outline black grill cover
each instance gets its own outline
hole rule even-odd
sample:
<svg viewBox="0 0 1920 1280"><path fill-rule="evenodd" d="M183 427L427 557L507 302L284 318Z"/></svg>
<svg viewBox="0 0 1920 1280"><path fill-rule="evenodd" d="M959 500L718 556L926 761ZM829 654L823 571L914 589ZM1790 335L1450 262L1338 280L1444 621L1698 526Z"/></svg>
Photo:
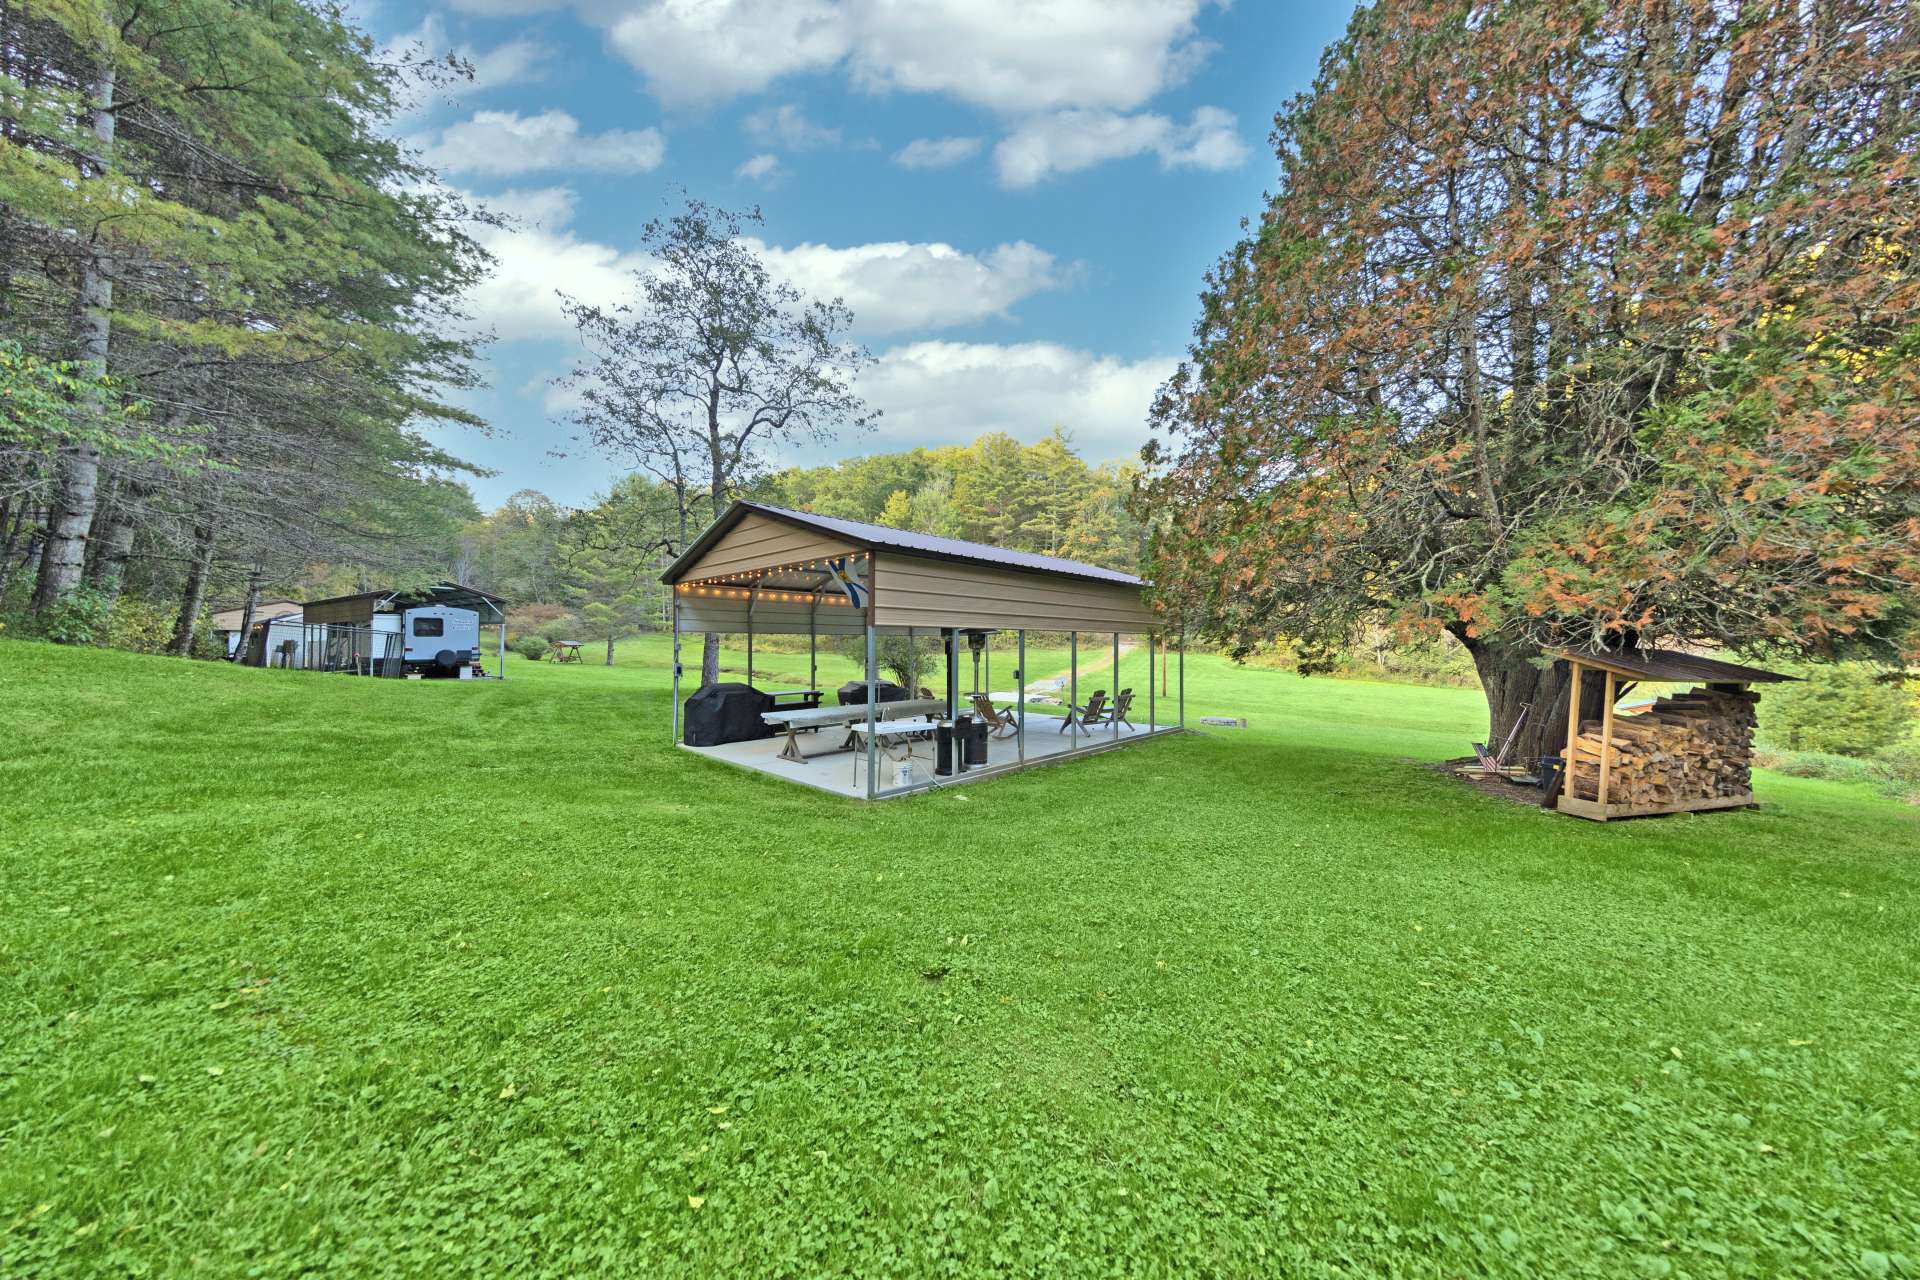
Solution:
<svg viewBox="0 0 1920 1280"><path fill-rule="evenodd" d="M774 709L773 698L746 684L722 683L703 687L686 700L684 741L688 745L705 747L769 737L777 732L760 718L763 713Z"/></svg>
<svg viewBox="0 0 1920 1280"><path fill-rule="evenodd" d="M867 685L865 681L849 681L838 689L839 704L843 706L855 705L864 706L866 702ZM908 691L899 685L884 681L877 684L876 690L878 703L903 701L909 699Z"/></svg>

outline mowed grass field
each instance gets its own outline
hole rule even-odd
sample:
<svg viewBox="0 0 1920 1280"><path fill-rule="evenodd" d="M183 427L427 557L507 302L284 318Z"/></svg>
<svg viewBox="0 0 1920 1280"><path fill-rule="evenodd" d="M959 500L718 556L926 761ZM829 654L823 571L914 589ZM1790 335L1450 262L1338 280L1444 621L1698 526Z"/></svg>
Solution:
<svg viewBox="0 0 1920 1280"><path fill-rule="evenodd" d="M1314 680L1190 657L1188 712L1248 715L1251 729L1188 735L937 794L867 806L729 768L670 748L663 644L627 645L620 668L512 665L506 683L373 682L0 641L0 1275L1137 1275L1888 1276L1920 1271L1920 812L1841 784L1762 776L1762 810L1596 826L1485 798L1413 763L1460 755L1485 724L1476 693ZM805 656L775 655L761 669L804 672Z"/></svg>

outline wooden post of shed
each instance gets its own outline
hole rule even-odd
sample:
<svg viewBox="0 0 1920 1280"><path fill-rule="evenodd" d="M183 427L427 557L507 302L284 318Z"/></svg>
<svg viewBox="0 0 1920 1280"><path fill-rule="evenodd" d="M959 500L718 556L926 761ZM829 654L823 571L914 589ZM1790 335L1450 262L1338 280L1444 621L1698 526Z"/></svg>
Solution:
<svg viewBox="0 0 1920 1280"><path fill-rule="evenodd" d="M1603 808L1608 804L1611 761L1613 750L1614 708L1616 681L1615 674L1610 670L1605 672L1601 737L1602 741L1597 801Z"/></svg>
<svg viewBox="0 0 1920 1280"><path fill-rule="evenodd" d="M1569 660L1569 672L1568 695L1569 703L1562 794L1575 795L1575 754L1578 732L1583 665L1576 661Z"/></svg>

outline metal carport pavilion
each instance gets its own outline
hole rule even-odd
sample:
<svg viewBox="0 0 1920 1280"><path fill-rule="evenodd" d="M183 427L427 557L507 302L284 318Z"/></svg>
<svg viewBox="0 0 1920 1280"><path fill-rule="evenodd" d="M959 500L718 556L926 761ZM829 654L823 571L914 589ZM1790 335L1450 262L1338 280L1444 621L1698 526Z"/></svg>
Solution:
<svg viewBox="0 0 1920 1280"><path fill-rule="evenodd" d="M1143 599L1147 583L1132 575L1078 562L743 501L734 503L661 576L673 589L673 739L682 744L682 635L713 632L746 635L749 685L753 679L753 639L765 635L809 636L809 684L816 689L820 637L864 636L866 693L864 733L864 786L826 788L874 800L943 785L950 779L916 779L908 786L882 787L879 771L878 637L938 638L948 663L943 713L949 719L969 712L971 692L960 689L960 661L972 638L1012 631L1017 642L1014 705L1013 757L964 776L986 776L1180 731L1184 726L1184 644L1173 641L1180 676L1172 723L1161 724L1152 663L1166 660L1163 623ZM1026 641L1028 632L1065 633L1070 652L1065 705L1080 705L1079 636L1090 633L1111 637L1113 676L1119 677L1122 635L1145 636L1148 660L1144 728L1104 724L1083 726L1078 718L1036 717L1048 741L1029 740ZM795 769L735 759L756 769L810 782Z"/></svg>

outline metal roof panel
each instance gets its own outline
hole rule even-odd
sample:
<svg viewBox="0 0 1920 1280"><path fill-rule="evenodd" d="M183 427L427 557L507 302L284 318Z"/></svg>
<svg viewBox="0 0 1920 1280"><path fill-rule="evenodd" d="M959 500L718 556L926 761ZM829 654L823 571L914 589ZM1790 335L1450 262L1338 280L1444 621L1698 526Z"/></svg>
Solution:
<svg viewBox="0 0 1920 1280"><path fill-rule="evenodd" d="M1005 549L994 546L800 511L760 502L737 501L662 575L662 581L675 582L692 563L747 511L758 511L776 518L825 532L870 549L900 552L1137 587L1146 585L1141 577L1063 558Z"/></svg>

